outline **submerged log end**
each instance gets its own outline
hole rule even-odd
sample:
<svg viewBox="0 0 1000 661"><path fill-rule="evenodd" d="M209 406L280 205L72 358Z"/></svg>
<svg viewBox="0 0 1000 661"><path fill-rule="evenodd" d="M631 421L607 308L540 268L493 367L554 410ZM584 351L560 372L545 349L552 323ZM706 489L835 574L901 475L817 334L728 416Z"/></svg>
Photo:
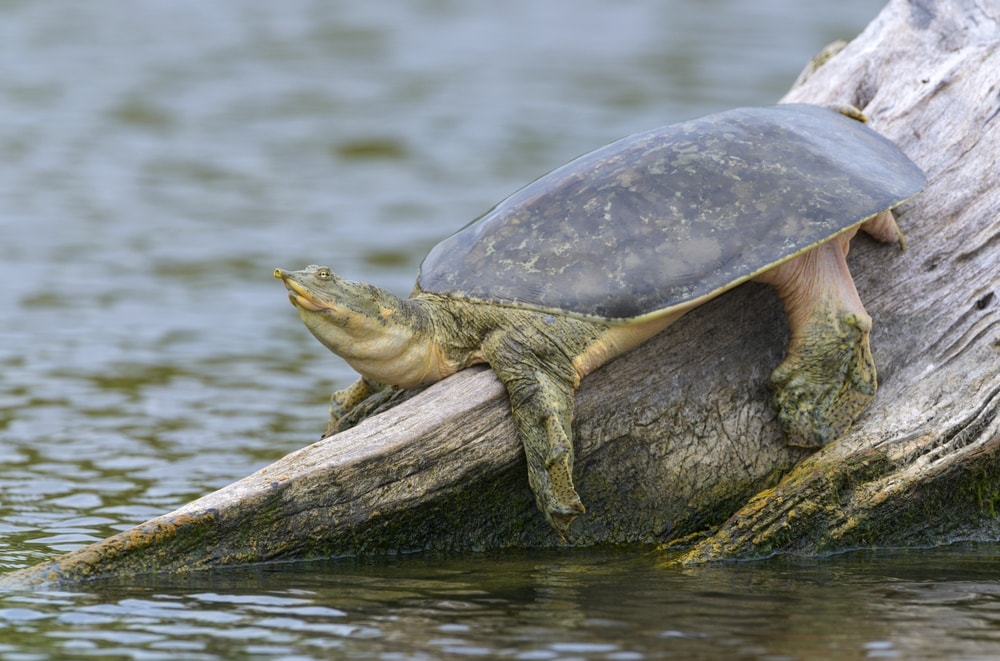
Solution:
<svg viewBox="0 0 1000 661"><path fill-rule="evenodd" d="M53 586L74 584L112 575L144 574L185 569L182 564L197 556L192 550L208 546L206 539L217 535L217 517L214 512L206 511L197 514L179 514L162 516L98 542L67 553L29 568L0 577L0 587L7 589L23 589L41 586ZM209 558L202 558L201 566L211 566Z"/></svg>

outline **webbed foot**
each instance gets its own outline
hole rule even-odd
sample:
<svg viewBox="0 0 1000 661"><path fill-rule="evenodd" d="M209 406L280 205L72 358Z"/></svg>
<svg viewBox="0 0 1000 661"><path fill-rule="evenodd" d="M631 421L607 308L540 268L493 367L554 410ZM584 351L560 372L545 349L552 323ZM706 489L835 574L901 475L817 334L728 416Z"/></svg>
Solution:
<svg viewBox="0 0 1000 661"><path fill-rule="evenodd" d="M573 456L572 445L557 415L551 414L545 418L546 435L548 446L548 454L545 461L545 472L548 479L541 482L546 493L539 498L539 504L547 520L564 541L568 541L568 528L576 517L585 513L586 509L574 487L572 478Z"/></svg>
<svg viewBox="0 0 1000 661"><path fill-rule="evenodd" d="M876 369L869 347L869 336L873 321L862 305L846 263L846 255L854 232L848 232L761 275L757 279L775 286L785 305L791 332L786 358L771 375L769 385L776 392L773 402L778 412L778 419L788 445L817 448L833 441L845 433L874 397L877 389ZM879 214L865 230L890 240L897 236L891 214Z"/></svg>
<svg viewBox="0 0 1000 661"><path fill-rule="evenodd" d="M787 357L772 373L769 384L775 392L773 403L778 412L778 420L789 445L804 447L821 447L845 433L874 397L877 387L876 371L869 347L870 318L865 314L831 312L811 319L801 331L799 341L791 348Z"/></svg>
<svg viewBox="0 0 1000 661"><path fill-rule="evenodd" d="M573 412L574 372L565 355L549 346L546 335L536 333L529 323L490 337L483 347L488 361L507 391L518 434L525 450L529 485L534 494L536 505L563 541L568 541L568 530L574 519L586 511L574 486L572 475L574 454L571 436ZM566 324L574 323L563 319Z"/></svg>

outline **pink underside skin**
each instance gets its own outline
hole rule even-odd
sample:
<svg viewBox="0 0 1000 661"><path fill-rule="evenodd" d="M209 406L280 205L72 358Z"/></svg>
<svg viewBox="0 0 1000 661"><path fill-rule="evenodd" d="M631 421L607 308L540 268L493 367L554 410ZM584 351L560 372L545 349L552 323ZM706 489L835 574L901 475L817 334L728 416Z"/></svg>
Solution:
<svg viewBox="0 0 1000 661"><path fill-rule="evenodd" d="M833 306L860 315L867 316L846 264L846 257L852 232L835 239L811 251L758 276L757 280L775 287L785 306L793 339L797 336L809 318L813 317L820 306Z"/></svg>
<svg viewBox="0 0 1000 661"><path fill-rule="evenodd" d="M807 320L815 315L819 307L833 306L845 312L857 314L861 318L870 320L858 294L846 262L850 241L857 234L855 230L843 234L815 249L758 276L755 280L775 286L785 306L793 339L799 335ZM892 243L902 243L902 236L890 211L886 211L877 215L859 227L878 241Z"/></svg>

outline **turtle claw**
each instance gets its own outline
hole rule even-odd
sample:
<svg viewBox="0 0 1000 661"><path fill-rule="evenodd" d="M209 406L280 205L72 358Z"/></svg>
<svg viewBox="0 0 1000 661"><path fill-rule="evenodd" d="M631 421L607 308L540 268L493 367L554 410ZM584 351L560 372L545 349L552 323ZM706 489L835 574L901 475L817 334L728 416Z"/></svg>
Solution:
<svg viewBox="0 0 1000 661"><path fill-rule="evenodd" d="M576 504L568 508L557 511L551 510L545 512L546 520L559 536L562 541L568 543L570 540L568 530L573 521L581 514L584 514L586 510L582 503L577 499Z"/></svg>
<svg viewBox="0 0 1000 661"><path fill-rule="evenodd" d="M807 334L808 340L801 343L771 375L769 385L776 392L773 402L788 445L801 447L818 448L834 440L846 432L853 422L874 398L877 387L876 369L869 348L870 317L847 313L835 317L827 324L810 324Z"/></svg>
<svg viewBox="0 0 1000 661"><path fill-rule="evenodd" d="M894 243L898 244L901 251L906 251L906 245L905 237L895 220L892 209L879 213L861 225L861 230L868 234L876 240L887 243Z"/></svg>

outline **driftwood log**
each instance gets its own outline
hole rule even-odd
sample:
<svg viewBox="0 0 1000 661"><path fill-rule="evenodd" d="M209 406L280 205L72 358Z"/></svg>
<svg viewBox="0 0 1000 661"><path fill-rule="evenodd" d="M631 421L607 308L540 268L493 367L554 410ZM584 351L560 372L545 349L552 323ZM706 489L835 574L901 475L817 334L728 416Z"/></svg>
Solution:
<svg viewBox="0 0 1000 661"><path fill-rule="evenodd" d="M784 101L851 104L863 109L874 128L894 141L929 174L926 191L899 208L899 223L908 239L905 253L858 236L848 261L874 323L872 345L881 383L877 399L846 437L814 454L783 446L765 383L782 356L787 330L779 300L769 288L749 283L692 312L652 341L587 377L576 398L577 485L589 512L573 525L574 544L640 542L673 545L665 560L691 562L788 552L816 553L863 546L928 544L997 533L1000 523L1000 145L1000 6L993 0L893 0L855 41L830 48L808 68ZM536 511L502 387L489 370L471 368L340 434L311 445L226 488L118 535L6 577L2 583L71 582L99 576L200 569L242 563L429 549L478 549L561 544Z"/></svg>

